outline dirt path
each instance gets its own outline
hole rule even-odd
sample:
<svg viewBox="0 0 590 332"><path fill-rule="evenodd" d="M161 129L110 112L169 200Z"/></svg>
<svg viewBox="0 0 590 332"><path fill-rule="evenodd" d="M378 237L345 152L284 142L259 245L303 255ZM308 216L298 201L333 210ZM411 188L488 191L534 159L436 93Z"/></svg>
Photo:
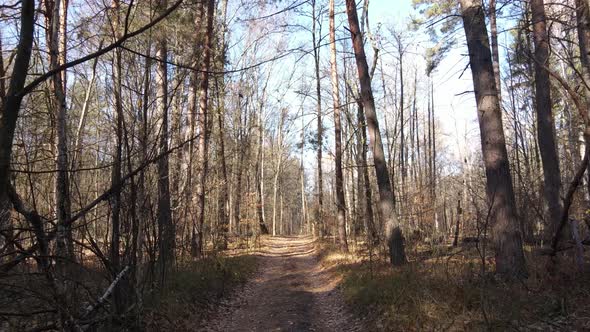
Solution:
<svg viewBox="0 0 590 332"><path fill-rule="evenodd" d="M265 239L260 254L260 265L257 277L250 281L241 292L199 329L203 331L360 331L359 323L354 321L344 308L341 296L336 287L339 281L333 274L322 269L316 258L313 240L311 237L276 237Z"/></svg>

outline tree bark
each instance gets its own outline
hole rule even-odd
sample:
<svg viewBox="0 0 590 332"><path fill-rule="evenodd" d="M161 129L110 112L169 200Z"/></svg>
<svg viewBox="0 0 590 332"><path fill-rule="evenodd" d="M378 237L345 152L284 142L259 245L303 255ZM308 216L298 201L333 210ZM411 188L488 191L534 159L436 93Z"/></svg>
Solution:
<svg viewBox="0 0 590 332"><path fill-rule="evenodd" d="M219 231L221 238L220 249L227 249L228 244L229 220L228 207L229 209L229 178L227 172L227 167L225 151L225 135L224 126L225 104L225 92L226 87L224 77L224 75L219 75L218 80L220 86L218 86L218 100L219 106L217 115L219 142L219 152L221 173L223 183L221 197L219 204L218 218L219 224ZM221 20L220 24L222 28L219 45L220 51L218 55L218 67L223 71L225 67L227 52L226 40L227 30L227 8L228 0L222 0L221 11Z"/></svg>
<svg viewBox="0 0 590 332"><path fill-rule="evenodd" d="M74 260L71 230L69 223L71 212L71 207L69 187L67 127L67 109L65 92L61 73L57 73L51 77L50 81L52 93L52 104L55 114L55 138L54 142L56 155L55 158L56 176L54 180L54 193L55 197L57 226L56 247L56 254L59 258L59 265L63 266L66 261ZM46 2L47 28L47 32L46 36L49 50L49 64L50 70L53 70L61 65L61 61L66 61L59 53L60 45L65 37L60 35L61 17L61 1L57 0L52 3Z"/></svg>
<svg viewBox="0 0 590 332"><path fill-rule="evenodd" d="M215 0L208 0L206 14L207 23L205 29L204 51L202 65L201 69L199 105L199 143L198 155L199 173L197 177L197 211L198 233L197 246L192 251L194 256L198 256L202 255L204 246L204 236L203 236L205 216L205 204L206 198L205 192L206 180L208 169L208 148L209 144L208 121L208 105L209 74L213 43L213 26L214 10Z"/></svg>
<svg viewBox="0 0 590 332"><path fill-rule="evenodd" d="M499 59L498 37L497 31L496 4L496 0L489 0L489 5L490 35L492 55L495 82L498 93L499 104L502 105L501 89L501 77Z"/></svg>
<svg viewBox="0 0 590 332"><path fill-rule="evenodd" d="M552 111L551 86L549 75L547 68L549 64L549 42L546 25L546 18L543 0L532 0L531 4L535 49L535 91L537 118L537 135L543 168L545 204L547 204L548 218L547 224L548 236L554 233L561 215L562 207L560 197L561 185L559 161L556 140L554 119Z"/></svg>
<svg viewBox="0 0 590 332"><path fill-rule="evenodd" d="M322 119L321 96L321 92L320 69L319 65L320 59L320 46L316 34L318 33L317 28L316 0L312 0L312 38L314 50L314 58L316 82L317 122L317 191L318 213L318 229L320 237L323 237L324 233L323 208L323 175L322 166L323 130ZM319 32L321 36L321 28Z"/></svg>
<svg viewBox="0 0 590 332"><path fill-rule="evenodd" d="M580 57L582 65L582 70L581 70L583 82L582 87L585 99L584 112L581 114L584 122L584 139L587 146L590 145L590 1L586 0L575 0L576 9L577 31L580 53ZM587 187L588 194L590 197L590 170L588 173Z"/></svg>
<svg viewBox="0 0 590 332"><path fill-rule="evenodd" d="M393 266L402 265L406 262L404 246L399 223L396 219L394 207L394 195L391 185L380 132L371 85L371 81L363 43L363 38L359 26L356 4L354 0L346 0L346 8L357 67L361 89L361 97L369 130L370 142L377 179L380 197L378 206L385 230L386 240L390 250L390 259ZM399 236L393 236L399 232Z"/></svg>
<svg viewBox="0 0 590 332"><path fill-rule="evenodd" d="M486 190L488 202L491 206L490 217L491 231L496 252L496 271L500 274L510 277L525 277L527 274L520 231L518 225L513 187L502 124L502 116L494 77L494 73L485 20L485 15L480 0L460 0L461 11L467 43L475 93L483 156L486 175Z"/></svg>
<svg viewBox="0 0 590 332"><path fill-rule="evenodd" d="M21 3L20 30L19 39L15 54L14 62L6 93L2 92L2 97L0 101L0 210L0 228L4 228L9 221L11 204L9 197L10 175L10 164L13 147L14 135L23 97L20 93L23 88L27 78L28 70L31 57L34 36L35 18L35 2L32 0L23 0ZM47 248L43 244L46 240L36 235L37 240L40 244L39 249L41 255L47 255ZM42 237L42 231L38 234Z"/></svg>
<svg viewBox="0 0 590 332"><path fill-rule="evenodd" d="M341 251L348 252L348 246L346 232L346 206L345 202L342 163L342 139L341 116L341 109L339 91L339 87L336 57L335 17L334 10L334 0L330 0L329 5L329 24L330 48L331 54L330 58L331 68L331 77L333 101L334 112L335 142L335 165L336 199L337 213L338 233Z"/></svg>
<svg viewBox="0 0 590 332"><path fill-rule="evenodd" d="M258 148L256 168L256 179L257 201L257 206L256 211L259 225L259 229L262 234L268 234L269 232L265 222L264 203L264 163L263 146L264 136L262 117L262 108L260 108L258 116Z"/></svg>
<svg viewBox="0 0 590 332"><path fill-rule="evenodd" d="M170 192L169 169L168 142L169 133L168 132L168 77L167 62L168 60L166 35L160 34L156 39L156 57L158 61L156 68L156 91L157 95L156 102L156 108L160 114L159 143L159 152L166 155L159 159L157 166L158 178L157 186L158 190L157 213L159 245L159 265L161 282L164 284L167 278L167 274L174 262L174 246L175 234L174 225L172 221ZM156 10L160 13L164 11L167 4L167 0L158 0L156 3Z"/></svg>
<svg viewBox="0 0 590 332"><path fill-rule="evenodd" d="M121 64L121 49L117 48L114 53L113 74L113 94L115 106L115 152L111 176L111 186L119 186L121 179L122 173L123 117L123 107L121 94L122 90ZM111 218L112 230L111 235L110 258L112 266L111 273L114 279L120 271L120 223L121 201L121 191L119 190L112 195L110 200L111 206ZM113 22L114 40L120 39L120 17L119 12L120 8L120 4L118 0L114 0L112 5L113 15ZM115 308L115 314L122 314L122 297L120 285L116 285L113 293L113 297Z"/></svg>
<svg viewBox="0 0 590 332"><path fill-rule="evenodd" d="M272 230L272 235L275 236L277 235L277 225L276 221L277 209L277 198L279 187L279 180L280 174L282 170L282 164L283 160L282 156L283 138L283 128L286 115L286 111L284 108L281 112L280 117L278 131L277 153L276 165L273 184L273 207Z"/></svg>

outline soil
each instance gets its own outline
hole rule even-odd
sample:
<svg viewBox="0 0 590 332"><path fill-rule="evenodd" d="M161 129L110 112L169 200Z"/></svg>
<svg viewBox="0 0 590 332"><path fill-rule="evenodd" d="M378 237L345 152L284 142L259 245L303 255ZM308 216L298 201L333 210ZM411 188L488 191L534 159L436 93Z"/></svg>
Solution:
<svg viewBox="0 0 590 332"><path fill-rule="evenodd" d="M361 324L346 309L338 287L340 280L336 275L319 264L313 238L301 236L291 237L282 236L264 238L259 253L259 266L257 275L250 281L231 299L217 310L208 321L203 323L198 330L204 331L362 331Z"/></svg>

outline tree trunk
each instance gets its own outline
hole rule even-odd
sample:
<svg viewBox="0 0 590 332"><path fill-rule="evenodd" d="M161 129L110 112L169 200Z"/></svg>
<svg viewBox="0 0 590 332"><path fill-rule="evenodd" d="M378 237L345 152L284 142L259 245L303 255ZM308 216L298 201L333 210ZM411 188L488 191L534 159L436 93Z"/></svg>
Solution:
<svg viewBox="0 0 590 332"><path fill-rule="evenodd" d="M436 141L436 130L435 115L434 94L434 90L433 83L431 83L431 101L430 99L431 105L431 126L432 130L431 134L432 136L431 140L432 144L432 156L431 154L432 174L431 172L432 178L431 183L434 200L436 200L437 180L437 171L436 158L437 154Z"/></svg>
<svg viewBox="0 0 590 332"><path fill-rule="evenodd" d="M346 7L357 67L361 89L361 96L369 131L370 140L380 197L379 204L380 215L383 221L387 243L389 246L391 263L395 266L404 264L406 260L404 246L399 223L396 219L394 207L394 195L391 185L380 132L371 85L371 82L364 48L362 35L360 31L355 0L346 0ZM397 234L400 236L393 236Z"/></svg>
<svg viewBox="0 0 590 332"><path fill-rule="evenodd" d="M490 30L491 45L493 66L495 82L499 100L499 104L502 105L501 89L501 79L499 59L499 54L498 41L497 30L496 7L496 0L489 0L489 10Z"/></svg>
<svg viewBox="0 0 590 332"><path fill-rule="evenodd" d="M551 86L547 67L549 64L549 41L547 31L544 4L544 0L532 0L531 7L534 33L535 53L535 91L537 118L537 135L543 167L544 187L545 202L548 210L548 239L553 234L561 216L562 208L560 197L561 184L559 163L556 140L554 120L552 111Z"/></svg>
<svg viewBox="0 0 590 332"><path fill-rule="evenodd" d="M405 126L404 107L405 106L404 97L405 92L404 89L404 74L403 67L404 69L403 56L404 52L403 50L401 36L398 36L397 38L399 57L399 70L400 96L399 103L400 125L400 157L401 179L401 207L406 207L406 188L407 166L407 159L405 143L405 135L404 130Z"/></svg>
<svg viewBox="0 0 590 332"><path fill-rule="evenodd" d="M317 25L316 0L312 0L312 37L313 45L316 82L317 122L317 191L318 213L318 229L320 237L323 237L324 233L323 208L323 175L322 166L323 130L322 119L321 96L320 68L319 64L320 60L320 48L319 41L317 41ZM321 29L319 33L321 36Z"/></svg>
<svg viewBox="0 0 590 332"><path fill-rule="evenodd" d="M256 212L258 220L259 229L262 234L270 234L267 225L266 227L265 218L264 181L264 151L263 147L264 143L264 125L263 120L264 104L267 88L272 70L269 70L263 89L262 96L259 101L258 106L258 117L257 121L258 133L258 140L256 165L256 175L257 205Z"/></svg>
<svg viewBox="0 0 590 332"><path fill-rule="evenodd" d="M457 201L457 218L456 222L455 229L454 237L452 245L455 247L458 245L458 241L460 230L460 223L462 215L461 199L459 198Z"/></svg>
<svg viewBox="0 0 590 332"><path fill-rule="evenodd" d="M113 74L113 94L115 106L115 152L111 176L111 186L118 186L121 180L122 161L123 115L123 107L121 93L122 84L121 69L121 49L117 48L114 53ZM112 225L110 255L112 266L111 274L114 279L120 272L120 223L121 201L121 191L117 190L111 197L110 201L111 205L111 221ZM120 18L119 14L120 4L118 0L114 0L112 5L113 15L113 25L112 27L114 32L113 39L116 40L120 38ZM115 309L115 315L123 313L121 288L119 284L114 288L113 297Z"/></svg>
<svg viewBox="0 0 590 332"><path fill-rule="evenodd" d="M339 91L339 87L336 57L335 21L334 6L334 0L330 0L329 5L329 24L330 48L331 54L330 58L331 68L331 77L333 101L334 112L335 142L335 154L336 198L337 214L338 232L341 251L348 252L348 246L346 232L346 207L345 203L342 164L342 144L341 111Z"/></svg>
<svg viewBox="0 0 590 332"><path fill-rule="evenodd" d="M20 34L12 71L6 95L2 102L0 116L0 200L8 200L7 193L10 176L10 165L15 129L23 97L20 93L26 82L31 55L34 35L35 17L35 0L22 0L21 5Z"/></svg>
<svg viewBox="0 0 590 332"><path fill-rule="evenodd" d="M264 207L264 166L263 143L263 137L262 108L259 110L258 121L258 153L256 165L256 179L257 201L256 213L257 215L259 225L259 229L262 234L268 234L269 232L265 222Z"/></svg>
<svg viewBox="0 0 590 332"><path fill-rule="evenodd" d="M279 178L282 168L282 164L283 160L282 156L283 136L283 127L286 115L286 109L282 109L280 117L278 131L277 153L276 166L273 184L273 207L272 230L272 235L275 236L277 235L277 226L276 222L277 208L277 197L279 185Z"/></svg>
<svg viewBox="0 0 590 332"><path fill-rule="evenodd" d="M69 188L68 157L66 99L64 87L61 73L57 73L51 77L50 81L52 92L52 102L55 113L55 154L56 176L54 181L57 226L56 245L56 254L59 258L59 265L64 265L66 261L74 260L71 230L69 223L71 212L71 206ZM56 0L51 4L46 2L47 28L47 39L49 50L49 62L50 70L58 67L65 59L59 55L60 44L65 36L60 36L60 28L61 0Z"/></svg>
<svg viewBox="0 0 590 332"><path fill-rule="evenodd" d="M590 145L590 65L590 1L584 0L575 0L576 8L577 30L579 43L580 55L582 66L582 76L583 82L582 87L585 99L585 114L582 114L584 125L584 139L587 146ZM590 171L588 172L587 189L588 194L590 197Z"/></svg>
<svg viewBox="0 0 590 332"><path fill-rule="evenodd" d="M228 243L229 221L228 209L229 207L229 178L227 172L227 167L225 151L225 136L224 125L225 103L225 91L226 87L224 77L224 75L220 75L217 79L219 84L218 89L218 102L219 106L217 114L217 118L219 141L218 145L220 162L221 173L223 182L220 197L218 215L219 230L221 241L219 248L224 250L227 249ZM225 67L227 48L225 44L225 40L227 32L227 6L228 0L222 1L221 16L221 20L220 24L222 28L221 35L221 39L219 43L220 51L218 55L218 69L223 71Z"/></svg>
<svg viewBox="0 0 590 332"><path fill-rule="evenodd" d="M148 121L149 97L152 61L150 57L151 39L147 42L147 53L148 57L145 58L144 71L144 77L142 91L141 105L138 116L140 124L139 145L139 161L144 164L148 157ZM142 169L139 174L138 179L138 192L137 194L139 203L136 208L140 221L133 229L134 247L137 248L137 256L138 268L140 268L143 261L143 244L144 234L149 216L148 210L149 206L148 200L148 196L146 188L146 170ZM136 283L139 282L140 269L138 269Z"/></svg>
<svg viewBox="0 0 590 332"><path fill-rule="evenodd" d="M210 62L212 54L213 36L214 0L209 0L207 3L206 17L207 21L205 33L203 61L202 61L200 85L199 108L199 112L198 116L199 122L199 146L198 153L199 173L197 177L197 210L198 236L195 248L192 249L193 256L198 256L202 255L204 244L204 235L203 237L205 214L205 203L206 199L205 190L206 180L208 168L208 147L209 143L208 122L208 89Z"/></svg>
<svg viewBox="0 0 590 332"><path fill-rule="evenodd" d="M527 275L522 243L521 234L519 230L513 188L502 123L502 116L494 76L493 67L483 9L480 0L460 0L461 10L469 54L477 108L486 177L486 193L491 206L489 219L491 223L491 230L496 252L496 269L498 273L511 277L523 277Z"/></svg>
<svg viewBox="0 0 590 332"><path fill-rule="evenodd" d="M156 39L156 59L158 59L156 70L156 108L160 114L159 143L159 154L166 154L158 160L157 168L158 174L158 193L157 210L159 249L159 271L162 284L166 282L167 273L174 262L174 246L175 234L174 225L172 221L170 193L169 170L169 159L167 154L168 148L168 96L167 45L166 36L162 35ZM158 0L156 4L157 11L161 12L166 8L167 0Z"/></svg>

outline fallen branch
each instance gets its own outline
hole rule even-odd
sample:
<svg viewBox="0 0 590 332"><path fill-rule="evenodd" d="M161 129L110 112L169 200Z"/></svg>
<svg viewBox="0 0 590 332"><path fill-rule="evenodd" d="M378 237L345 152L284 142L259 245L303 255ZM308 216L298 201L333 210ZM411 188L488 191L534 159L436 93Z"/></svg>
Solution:
<svg viewBox="0 0 590 332"><path fill-rule="evenodd" d="M570 183L566 196L564 199L564 206L561 217L560 222L552 240L551 249L551 256L555 256L559 248L557 248L561 235L563 229L569 218L569 209L573 202L573 197L577 189L581 182L588 165L589 159L588 153L590 149L588 146L585 151L584 157L581 163L578 168L574 177Z"/></svg>
<svg viewBox="0 0 590 332"><path fill-rule="evenodd" d="M116 277L106 290L103 295L99 298L94 306L90 305L86 308L86 312L83 316L84 319L94 311L103 305L103 304L109 296L110 296L118 282L122 279L125 274L130 268L129 266L126 266Z"/></svg>

